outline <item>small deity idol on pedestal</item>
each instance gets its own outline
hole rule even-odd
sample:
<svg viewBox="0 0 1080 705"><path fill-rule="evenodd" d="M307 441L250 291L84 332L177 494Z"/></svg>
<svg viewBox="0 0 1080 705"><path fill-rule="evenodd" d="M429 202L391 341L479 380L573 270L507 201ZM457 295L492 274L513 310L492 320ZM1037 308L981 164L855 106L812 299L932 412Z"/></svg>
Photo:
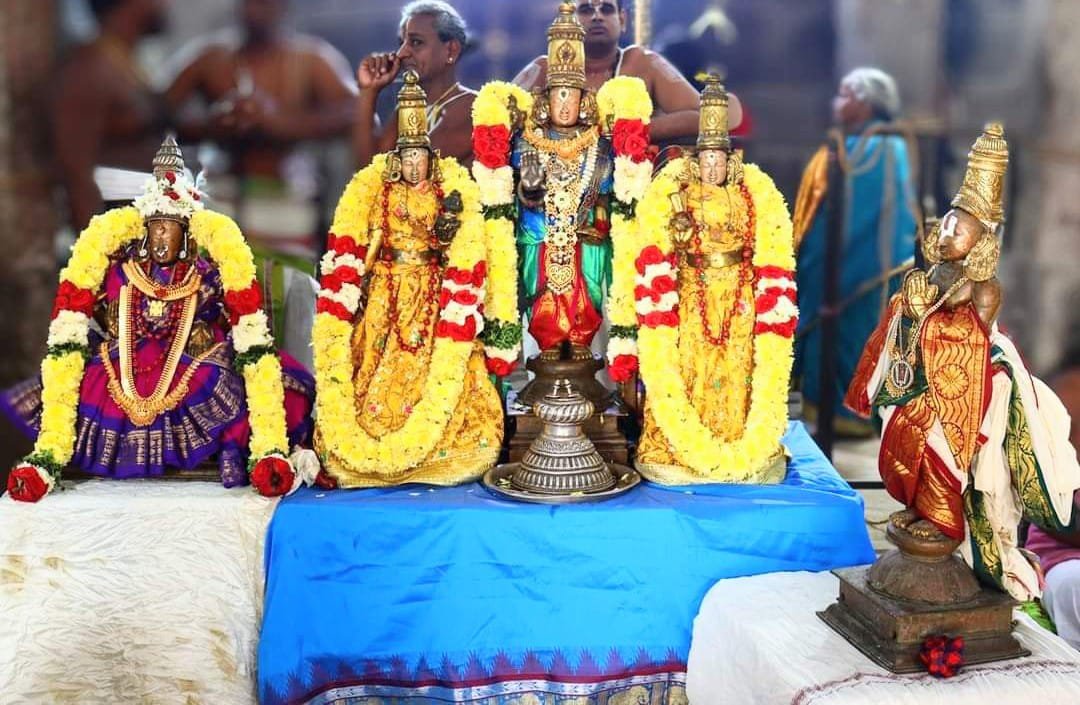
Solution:
<svg viewBox="0 0 1080 705"><path fill-rule="evenodd" d="M500 398L488 375L480 336L488 322L496 329L510 329L517 320L513 298L514 264L512 239L488 247L477 188L463 166L431 149L425 118L426 99L415 72L409 71L398 97L398 137L396 150L378 156L351 180L337 206L322 271L313 338L318 395L316 446L328 473L344 487L390 486L410 482L450 485L475 479L495 463L501 448L503 422Z"/></svg>
<svg viewBox="0 0 1080 705"><path fill-rule="evenodd" d="M281 494L291 489L295 475L284 454L309 437L313 379L291 359L274 352L250 251L233 220L204 209L200 194L187 177L179 148L170 136L156 155L153 176L133 205L115 209L94 218L80 236L61 275L41 378L24 383L2 395L2 408L36 439L34 452L12 472L9 489L15 498L35 500L52 488L67 465L89 474L118 478L160 476L168 470L190 471L214 457L226 487L248 483L250 463L254 485L265 494Z"/></svg>
<svg viewBox="0 0 1080 705"><path fill-rule="evenodd" d="M965 637L965 661L971 663L1016 657L1027 653L1011 634L1013 600L1026 601L1041 595L1040 571L1018 547L1017 531L1022 518L1053 531L1067 530L1073 522L1073 496L1080 483L1076 451L1069 443L1070 419L1060 401L1047 386L1030 374L1012 341L999 330L996 321L1001 304L1001 288L996 276L1002 219L1002 194L1009 153L1001 124L988 124L969 152L966 174L951 209L929 233L922 247L929 269L911 269L866 346L845 400L851 410L879 421L883 432L878 466L888 492L907 507L890 516L886 535L899 548L884 555L869 568L840 570L841 599L821 616L882 665L895 671L919 670L917 651L927 629Z"/></svg>
<svg viewBox="0 0 1080 705"><path fill-rule="evenodd" d="M631 201L619 183L635 181L638 197L647 185L650 167L646 155L651 104L643 82L632 78L614 79L594 95L586 86L584 46L585 33L572 4L563 3L548 33L547 87L530 95L515 86L496 82L486 85L474 105L474 173L481 190L490 230L513 227L518 246L521 300L528 318L528 330L542 351L529 365L539 378L518 396L527 407L548 393L557 378L570 375L576 387L603 410L610 395L592 376L603 364L594 360L590 346L603 321L603 296L611 281L612 252L619 197ZM628 203L624 221L632 221L632 203ZM618 168L619 157L624 156L625 168Z"/></svg>
<svg viewBox="0 0 1080 705"><path fill-rule="evenodd" d="M615 290L632 289L635 295L623 306L635 306L640 371L646 390L643 428L635 465L649 480L672 485L721 482L778 482L785 476L786 456L780 441L787 425L787 399L792 360L792 339L797 321L791 222L784 200L769 177L753 164L743 164L740 152L732 150L727 125L727 95L717 76L708 78L700 100L700 123L696 157L673 160L657 175L638 206L639 249L632 267L616 268ZM620 368L615 355L612 368Z"/></svg>

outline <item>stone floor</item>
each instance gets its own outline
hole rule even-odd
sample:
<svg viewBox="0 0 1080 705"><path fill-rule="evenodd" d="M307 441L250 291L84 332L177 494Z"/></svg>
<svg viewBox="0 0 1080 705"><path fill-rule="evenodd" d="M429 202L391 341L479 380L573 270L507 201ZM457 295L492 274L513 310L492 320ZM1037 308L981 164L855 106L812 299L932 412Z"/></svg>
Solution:
<svg viewBox="0 0 1080 705"><path fill-rule="evenodd" d="M877 457L881 439L875 437L871 439L847 439L837 441L834 446L833 463L844 478L850 481L881 481L877 468ZM893 547L885 540L884 529L884 522L892 512L903 506L890 497L884 489L859 490L865 499L865 516L874 548L879 551Z"/></svg>

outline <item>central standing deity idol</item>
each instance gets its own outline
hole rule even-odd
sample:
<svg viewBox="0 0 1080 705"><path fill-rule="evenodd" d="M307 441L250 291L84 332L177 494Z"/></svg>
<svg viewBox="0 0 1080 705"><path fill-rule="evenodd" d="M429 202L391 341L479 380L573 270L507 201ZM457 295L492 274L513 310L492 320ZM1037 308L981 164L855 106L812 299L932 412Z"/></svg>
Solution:
<svg viewBox="0 0 1080 705"><path fill-rule="evenodd" d="M516 86L495 81L484 86L474 106L474 175L480 187L490 234L511 228L517 243L520 300L528 320L528 330L539 346L541 363L572 360L592 365L591 344L603 321L603 297L612 280L612 252L621 231L631 238L634 202L646 188L651 170L646 154L651 103L643 81L625 77L610 80L595 94L586 87L584 43L585 32L571 3L563 3L548 33L548 66L546 87L530 95ZM579 379L587 385L593 369ZM530 391L521 395L527 405ZM536 390L538 399L548 388ZM598 401L587 388L581 391Z"/></svg>

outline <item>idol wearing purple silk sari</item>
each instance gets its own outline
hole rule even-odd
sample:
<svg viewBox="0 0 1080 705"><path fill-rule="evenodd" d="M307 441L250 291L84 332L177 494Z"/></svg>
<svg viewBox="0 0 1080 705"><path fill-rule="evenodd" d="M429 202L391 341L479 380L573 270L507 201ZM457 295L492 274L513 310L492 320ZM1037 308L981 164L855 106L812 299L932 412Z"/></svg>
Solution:
<svg viewBox="0 0 1080 705"><path fill-rule="evenodd" d="M110 264L103 296L98 302L95 317L105 334L92 332L90 349L96 353L87 363L80 390L75 445L71 465L86 473L120 479L163 475L166 469L191 470L215 458L225 487L247 484L247 449L250 431L243 378L233 365L234 356L219 273L211 263L198 256L190 266L183 261L164 267L150 262L140 265L153 282L164 285L183 279L186 267L193 266L200 279L194 322L168 391L185 382L185 372L201 356L195 372L186 380L187 391L178 406L159 414L147 425L137 425L109 394L110 375L101 352L107 349L112 370L120 370L120 348L117 332L122 288L130 283L123 262L135 262L133 247L123 259ZM144 397L151 394L158 383L176 330L179 306L172 304L159 315L153 315L149 298L135 294L131 312L134 329L133 364L135 390ZM281 352L289 446L308 442L311 429L310 411L314 393L314 379L295 360ZM27 381L0 395L0 408L33 439L40 428L42 404L40 377Z"/></svg>

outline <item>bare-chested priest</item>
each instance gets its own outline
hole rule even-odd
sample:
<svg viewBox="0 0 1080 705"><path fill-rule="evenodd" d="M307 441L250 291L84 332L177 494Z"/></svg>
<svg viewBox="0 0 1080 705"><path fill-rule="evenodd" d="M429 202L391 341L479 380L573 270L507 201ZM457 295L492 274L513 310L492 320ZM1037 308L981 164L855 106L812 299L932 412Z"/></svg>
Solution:
<svg viewBox="0 0 1080 705"><path fill-rule="evenodd" d="M393 149L398 132L396 112L384 125L380 125L376 112L376 106L380 92L394 81L403 69L416 70L427 98L427 125L433 149L439 150L442 156L451 156L468 165L472 158L472 130L471 111L476 92L460 84L457 79L457 67L468 40L466 24L459 13L448 3L437 0L418 0L407 5L402 10L399 32L400 46L395 52L373 53L361 61L357 74L360 91L354 133L354 145L360 167L367 165L374 155Z"/></svg>
<svg viewBox="0 0 1080 705"><path fill-rule="evenodd" d="M619 40L628 27L629 13L627 0L580 0L575 3L578 19L585 28L586 79L589 88L596 92L607 80L619 75L639 77L646 83L655 111L650 127L651 138L658 143L679 141L697 137L699 94L671 63L659 54L639 45L619 47ZM529 90L546 85L547 58L541 55L519 73L514 82ZM742 121L741 103L729 92L729 127L734 128Z"/></svg>

